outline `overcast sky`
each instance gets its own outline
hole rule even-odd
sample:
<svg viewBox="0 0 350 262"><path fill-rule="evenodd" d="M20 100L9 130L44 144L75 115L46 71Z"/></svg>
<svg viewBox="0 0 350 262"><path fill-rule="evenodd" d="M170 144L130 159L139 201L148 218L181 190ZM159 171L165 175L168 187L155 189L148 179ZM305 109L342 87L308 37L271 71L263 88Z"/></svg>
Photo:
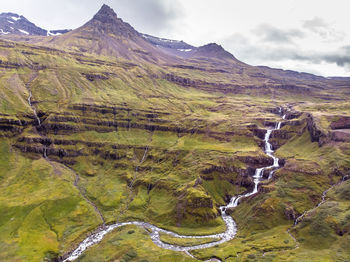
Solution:
<svg viewBox="0 0 350 262"><path fill-rule="evenodd" d="M129 23L141 32L163 37L182 40L197 46L212 42L220 44L243 62L254 65L265 65L274 67L308 72L326 76L350 76L350 5L349 0L217 0L91 0L0 0L0 12L14 12L22 15L42 28L49 29L77 28L90 19L96 13L103 3L110 5L123 20Z"/></svg>

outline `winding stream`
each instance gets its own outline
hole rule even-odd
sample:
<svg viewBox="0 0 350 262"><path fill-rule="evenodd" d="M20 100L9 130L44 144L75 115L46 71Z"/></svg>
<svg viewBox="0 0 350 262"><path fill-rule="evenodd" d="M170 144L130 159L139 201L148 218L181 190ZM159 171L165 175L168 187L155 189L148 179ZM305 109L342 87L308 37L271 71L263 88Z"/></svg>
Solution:
<svg viewBox="0 0 350 262"><path fill-rule="evenodd" d="M85 250L101 241L105 235L117 228L129 225L134 225L148 230L152 240L158 247L170 250L184 252L190 255L189 251L193 250L209 248L226 242L234 238L237 232L237 225L230 215L226 214L226 210L229 208L235 208L239 203L241 199L254 195L258 192L258 185L262 180L265 169L270 171L268 179L272 178L274 171L279 168L279 159L273 155L274 151L272 150L272 146L269 141L272 132L281 128L281 122L278 122L273 129L267 129L264 140L265 144L265 153L273 159L273 165L261 168L257 168L253 177L254 179L254 189L250 192L240 195L232 197L228 204L220 207L222 219L226 225L226 231L222 233L199 236L181 235L174 232L163 229L149 223L136 221L116 223L100 227L97 231L89 236L83 241L79 245L77 248L67 255L63 262L73 261L83 254ZM176 238L189 239L201 239L206 238L221 239L209 243L190 246L183 246L170 244L163 242L160 238L160 233L166 234ZM282 114L282 109L279 107L279 113ZM282 119L285 119L285 115L283 115Z"/></svg>
<svg viewBox="0 0 350 262"><path fill-rule="evenodd" d="M349 176L347 175L345 176L343 176L341 180L338 182L334 184L323 192L322 195L321 200L316 206L309 210L304 211L303 213L294 220L294 224L293 227L297 226L304 218L305 216L313 211L322 205L326 202L327 193L335 187L340 185L344 182L349 179Z"/></svg>

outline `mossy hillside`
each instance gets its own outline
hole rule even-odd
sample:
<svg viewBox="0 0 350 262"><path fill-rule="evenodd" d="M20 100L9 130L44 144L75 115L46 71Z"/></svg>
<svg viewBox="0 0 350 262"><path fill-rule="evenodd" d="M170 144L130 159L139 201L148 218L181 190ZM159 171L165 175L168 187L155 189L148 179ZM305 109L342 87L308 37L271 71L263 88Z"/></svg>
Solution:
<svg viewBox="0 0 350 262"><path fill-rule="evenodd" d="M4 114L9 114L14 115L19 112L25 113L29 113L31 112L30 108L26 99L29 95L28 89L26 90L25 86L14 69L10 70L0 70L0 87L1 87L0 91L1 95L0 106L1 112Z"/></svg>
<svg viewBox="0 0 350 262"><path fill-rule="evenodd" d="M308 210L312 209L320 202L323 191L342 178L334 174L334 168L347 167L348 157L341 148L345 147L344 143L338 145L328 144L320 147L317 142L311 142L310 133L301 125L301 130L295 134L293 138L286 142L282 147L277 150L277 155L286 159L286 165L274 174L274 180L269 183L269 191L263 191L256 196L242 200L240 205L231 213L238 225L239 231L236 241L241 238L244 244L247 240L254 241L260 234L268 236L274 231L281 235L286 234L286 229L292 227L293 221L289 220L291 215L297 216ZM289 236L283 243L287 245L283 248L274 242L268 249L266 242L262 249L249 250L245 245L245 250L233 249L228 248L220 257L221 259L238 256L237 261L255 260L262 261L278 261L282 260L299 261L331 261L335 256L339 259L346 259L348 255L343 249L347 242L347 211L347 202L343 203L337 202L333 192L338 188L338 194L346 194L346 182L342 187L337 187L329 192L329 196L336 202L327 202L306 217L304 221L290 232L296 235L300 248L295 249L296 242ZM215 252L208 249L203 251L193 251L193 253L203 258L209 257ZM225 250L225 244L231 247L237 245L227 243L220 246L220 250ZM251 246L257 247L257 243ZM344 234L340 238L339 234ZM322 255L323 260L319 260ZM289 127L285 126L282 130ZM329 249L330 244L333 248Z"/></svg>
<svg viewBox="0 0 350 262"><path fill-rule="evenodd" d="M94 160L80 157L75 167L78 172L83 175L80 183L85 189L90 198L93 199L109 219L114 220L117 213L116 209L123 208L132 200L126 213L124 220L128 218L132 218L141 220L152 221L164 226L169 226L181 223L183 226L194 227L211 224L210 219L217 216L216 203L211 200L210 194L207 193L205 184L201 185L196 182L201 175L198 171L198 159L203 159L214 156L214 153L208 155L208 152L185 153L181 155L175 154L178 158L175 170L173 160L174 154L163 150L149 149L148 156L143 164L135 171L138 165L137 161L133 160L135 152L131 149L125 154L130 155L130 159L122 159L111 162L97 158ZM185 218L176 219L177 211L183 213L183 208L185 208L189 220L187 223ZM132 198L130 199L128 195L129 187L127 187L133 180ZM233 173L225 175L234 181L236 174ZM208 204L204 205L202 210L198 205L198 201ZM223 203L223 198L226 194L221 194L222 198L218 198L220 204ZM180 202L186 205L178 208L177 206ZM198 216L198 218L191 222L193 215ZM215 157L209 160L214 163ZM103 165L97 164L103 160ZM206 217L205 221L202 217ZM239 189L242 191L246 189Z"/></svg>
<svg viewBox="0 0 350 262"><path fill-rule="evenodd" d="M219 239L211 238L206 238L198 239L192 238L194 239L186 238L176 238L166 234L162 234L161 232L160 237L160 238L163 242L176 245L185 246L190 246L203 244L210 243L216 241L220 240Z"/></svg>
<svg viewBox="0 0 350 262"><path fill-rule="evenodd" d="M348 180L339 185L334 187L327 195L327 201L322 205L306 215L305 219L292 231L296 236L296 237L305 249L317 250L321 250L329 256L335 256L336 259L341 260L346 260L350 258L350 252L344 247L349 245L350 238L349 237L350 222L349 203L349 193L350 184ZM329 252L329 247L332 247L333 252Z"/></svg>
<svg viewBox="0 0 350 262"><path fill-rule="evenodd" d="M147 221L160 221L156 223L161 226L163 221L171 221L172 215L162 215L162 212L169 214L169 209L174 205L166 205L170 203L175 203L175 199L169 198L169 195L167 191L159 194L157 187L153 188L149 193L155 196L154 199L158 201L152 201L149 210L151 215L146 216L143 214L148 201L147 196L146 186L144 186L139 188L135 188L135 192L138 193L129 206L130 212L127 212L124 218L127 220L132 218L133 219L139 219ZM110 191L106 188L104 181L100 179L109 175L110 174L101 172L101 167L99 162L104 161L103 167L104 166L109 170L113 170L113 165L108 165L107 162L97 157L94 161L88 160L84 160L84 158L80 158L80 160L76 162L79 163L76 167L79 173L86 174L86 179L95 178L90 182L92 182L90 188L85 180L85 176L81 181L82 186L88 189L87 191L90 198L94 200L101 208L102 210L106 209L98 202L102 203L105 201L98 201L99 197L97 197L90 192L106 192ZM150 132L138 131L134 133L131 129L130 133L124 131L123 136L120 136L119 142L133 145L142 144L147 142L150 140L145 139L145 135L150 136ZM122 166L127 166L131 163L135 163L126 169L126 170L130 170L126 174L130 174L125 176L125 167L124 172L119 176L129 179L133 177L135 168L137 165L137 161L134 160L140 159L141 154L137 153L139 152L133 150L135 149L129 148L126 153L129 159L125 159L121 160ZM204 154L208 154L208 152L212 151L213 147L208 147L207 150L192 150L190 159L188 153L183 155L182 157L186 158L185 167L187 168L192 165L188 165L191 161L195 161L192 163L198 164L199 159L203 160L208 158L204 157L203 159ZM153 168L157 167L153 161L153 159L158 159L153 157L154 153L160 157L164 158L164 151L157 153L155 149L151 147L150 152L152 158L145 161L144 165L152 166ZM219 232L225 230L219 217L216 221L221 222L215 225L217 226L213 227L215 224L207 223L206 227L203 233L207 233L209 231L207 226L210 225L211 227L210 231ZM186 226L181 231L185 233L192 234L192 230L191 229L194 225L198 226L198 221L194 220L188 224L188 230ZM174 175L173 179L175 180L174 183L176 189L176 181L181 177L185 178L186 171L179 169L179 173ZM148 171L148 172L140 171L141 175L136 177L140 177L148 183L153 180L147 179L147 173L153 173ZM168 172L167 175L166 183L162 183L168 186L172 185L169 179L171 177L171 173ZM216 164L222 164L218 159L212 158L209 163ZM199 177L195 176L191 180L187 180L192 186L195 184L195 180ZM173 164L169 165L171 166L166 165L163 171L169 170ZM112 199L113 192L103 199ZM211 153L209 156L216 156L219 151ZM123 193L125 198L125 203L128 202L126 193ZM86 140L93 142L91 135ZM78 145L78 150L85 147L81 145ZM112 216L108 219L113 219L115 215L111 212ZM85 173L86 167L88 167L87 171L92 168L92 170ZM118 166L117 162L120 161L119 160L115 161L112 162ZM112 178L111 180L119 183L118 180ZM116 186L111 186L110 188L115 190ZM130 134L131 140L127 137L127 134ZM102 140L108 140L111 138L107 137ZM163 211L158 207L164 207L164 211ZM222 228L216 227L220 224L222 225ZM153 176L158 179L159 179L159 175ZM125 192L127 192L127 187L121 186L125 188ZM99 137L97 132L94 137ZM191 148L196 148L194 143ZM102 176L98 177L99 172ZM102 187L97 186L99 183ZM200 233L197 229L196 233ZM119 188L118 192L122 191ZM271 212L266 214L271 215ZM223 152L223 156L226 154ZM268 202L267 205L271 205ZM139 210L139 214L141 215L137 215ZM246 214L242 215L246 217ZM222 192L220 195L223 196ZM167 227L170 228L169 224ZM151 160L151 163L148 162ZM195 168L198 169L198 166ZM151 206L154 205L154 208Z"/></svg>
<svg viewBox="0 0 350 262"><path fill-rule="evenodd" d="M253 231L249 234L243 234L239 232L235 239L220 245L207 249L190 251L191 253L200 259L208 259L214 256L222 260L231 261L280 261L280 256L275 253L281 250L288 253L294 249L295 244L292 238L287 234L285 226L280 226L272 229L258 232Z"/></svg>
<svg viewBox="0 0 350 262"><path fill-rule="evenodd" d="M100 133L95 131L81 132L70 135L61 135L47 134L47 137L53 140L60 140L71 141L74 145L50 145L50 147L76 151L82 154L95 155L84 145L84 141L91 143L108 143L97 148L105 151L114 152L123 158L112 162L98 157L77 157L75 169L82 175L81 184L90 198L103 210L111 221L116 218L113 208L122 208L128 202L127 195L127 187L119 185L121 176L127 185L134 176L138 163L134 160L141 159L145 148L149 148L148 157L139 170L134 185L141 184L145 189L150 185L156 189L157 187L170 189L173 193L173 197L179 201L188 199L190 207L192 199L201 199L186 192L191 189L200 175L201 168L198 164L203 163L203 170L211 164L221 165L221 159L234 153L251 155L261 151L256 143L257 139L253 137L233 136L222 141L202 134L177 134L165 131L151 131L139 129L118 128L116 132ZM197 207L198 213L198 219L202 224L201 217L206 216L205 224L209 218L217 217L216 205L215 201L210 208L201 209ZM85 110L82 117L94 119L97 117L101 120L101 114ZM144 115L139 113L127 113L135 122ZM201 194L207 190L201 187L198 191L203 199L209 199L207 195ZM222 205L226 193L221 193L217 200ZM125 147L117 150L112 149L109 145L115 145ZM227 180L234 181L237 174L232 174L231 178L227 175ZM102 118L107 120L111 115L103 114ZM179 164L174 163L174 156L178 157ZM174 206L172 210L168 210L168 214L174 214ZM176 224L172 218L167 224ZM197 224L193 221L187 224L192 226ZM71 122L79 127L83 124ZM142 153L135 158L137 151ZM50 116L44 122L50 122ZM55 156L48 156L52 159L56 159ZM98 197L99 192L104 194ZM213 224L218 226L218 221ZM118 114L118 118L124 116ZM240 189L241 193L246 189ZM157 218L157 222L163 222ZM227 194L232 195L232 191ZM189 207L188 211L193 210ZM26 133L27 137L31 135Z"/></svg>
<svg viewBox="0 0 350 262"><path fill-rule="evenodd" d="M98 157L79 157L74 168L81 176L79 185L86 193L89 199L96 204L109 222L113 222L117 219L127 220L134 219L152 222L158 225L191 234L193 227L197 228L196 233L201 234L219 232L224 231L224 224L220 218L213 219L218 215L214 202L211 208L196 208L194 214L190 202L194 199L210 199L203 187L199 186L195 189L196 194L188 193L193 191L196 181L200 175L198 163L208 158L206 162L218 165L222 164L220 159L225 156L227 152L213 151L211 147L205 149L193 150L197 147L193 143L191 151L185 151L179 155L176 148L174 153L150 148L145 162L140 167L136 175L133 193L137 196L133 196L129 209L126 213L120 216L120 212L126 207L130 200L128 193L128 181L134 177L136 168L144 150L135 150L132 146L137 144L145 149L147 141L143 136L152 133L129 130L129 132L122 130L119 142L130 147L129 149L123 149L127 158L113 161L107 161ZM183 230L173 227L180 224L176 219L176 202L188 198L189 204L188 215L180 220ZM142 209L138 199L143 195L150 198ZM63 146L83 152L86 146L79 144L72 146ZM74 135L78 138L91 142L99 142L93 140L91 136L87 137ZM178 157L177 169L174 169L173 156ZM148 195L147 190L149 184L153 184L152 189ZM34 137L28 131L25 136ZM52 136L53 140L63 136ZM103 141L110 140L107 135ZM50 160L56 158L49 155ZM101 133L101 139L106 133ZM232 181L236 174L232 174ZM169 188L173 194L169 195ZM219 203L223 203L222 197ZM142 151L140 155L137 151ZM163 191L165 187L168 191ZM225 193L220 195L224 197Z"/></svg>
<svg viewBox="0 0 350 262"><path fill-rule="evenodd" d="M330 143L320 147L317 142L310 143L310 136L308 132L304 132L301 136L296 136L290 140L290 142L286 144L277 151L277 155L286 158L290 158L294 159L298 161L307 161L312 162L319 166L321 171L327 174L331 172L335 169L333 168L342 167L350 167L350 161L347 153L343 151L345 144L332 144Z"/></svg>
<svg viewBox="0 0 350 262"><path fill-rule="evenodd" d="M159 74L160 68L154 65L139 64L127 69L122 62L116 62L102 61L92 56L82 57L72 53L62 52L57 50L49 51L45 49L30 50L29 46L16 44L12 51L13 55L8 58L10 62L15 63L20 61L20 67L16 70L12 70L13 75L19 74L23 83L28 83L30 79L29 74L37 74L28 87L32 89L34 101L40 102L37 105L40 111L59 110L72 103L94 103L117 104L126 103L132 107L143 108L152 108L156 107L172 111L181 112L182 116L188 114L190 120L208 118L218 123L227 122L236 124L244 120L256 118L256 109L252 110L250 99L244 95L223 97L219 92L210 94L191 88L184 88L159 78L151 79L152 74ZM90 81L83 76L87 73L98 75L106 75L108 79ZM264 104L270 98L263 96L255 100L255 104ZM38 70L28 68L33 68L33 64L39 64ZM23 49L27 53L33 53L34 55L22 54ZM242 111L246 118L240 118ZM250 112L254 113L254 117L249 116ZM234 114L239 117L233 119ZM20 72L28 71L24 74ZM88 63L83 62L87 59Z"/></svg>
<svg viewBox="0 0 350 262"><path fill-rule="evenodd" d="M50 252L59 253L70 248L71 243L89 230L93 230L99 223L99 219L91 207L87 205L73 185L74 177L69 171L57 164L52 165L43 159L33 160L23 157L10 147L10 141L2 140L1 147L1 192L0 196L1 216L1 242L3 243L0 254L1 260L8 261L16 260L21 261L39 261Z"/></svg>
<svg viewBox="0 0 350 262"><path fill-rule="evenodd" d="M20 227L20 237L7 233L3 256L8 260L15 260L22 253L25 261L52 257L65 252L81 240L100 223L99 217L74 186L75 171L80 175L79 188L100 210L108 222L134 220L148 221L162 227L186 234L201 234L222 232L225 228L216 208L223 204L228 197L244 191L245 187L237 185L238 169L246 169L248 164L238 161L237 157L249 157L262 158L261 140L253 135L252 126L264 128L264 123L277 121L281 119L270 110L286 103L294 103L300 111L307 111L320 119L320 126L327 129L333 115L347 114L348 105L344 101L333 107L320 98L301 94L288 96L289 92L281 89L276 92L272 89L244 90L245 94L223 94L210 88L210 94L202 88L185 87L161 78L164 72L159 66L142 63L128 65L124 60L103 58L91 55L83 55L17 44L12 48L0 47L9 54L3 59L13 64L12 68L1 67L1 113L6 114L5 119L35 119L27 100L31 88L33 95L33 104L37 108L43 123L42 127L33 128L31 123L22 127L22 133L8 142L4 157L18 155L18 161L28 163L25 168L33 181L27 179L13 187L11 192L5 191L16 208L4 206L6 212L26 219L25 227ZM269 189L243 201L233 214L238 226L239 238L215 249L196 251L200 256L204 251L206 258L218 254L223 258L239 253L243 260L293 259L296 255L304 260L308 251L317 259L317 251L310 245L303 245L295 252L292 240L285 231L292 223L284 212L292 208L298 215L318 202L324 189L339 178L331 173L335 164L342 171L348 166L349 147L347 143L329 143L320 148L301 127L284 126L282 130L290 131L293 137L279 141L282 146L277 152L278 156L287 160L285 167L275 173L275 180L267 185ZM100 253L99 245L92 248L95 253L87 253L84 259L135 258L134 253L127 254L139 235L133 239L127 234L125 248L120 254L114 246L106 245ZM202 81L224 78L221 85L232 81L217 72L207 73L186 69L171 69L174 73ZM70 150L79 156L49 154L49 162L42 159L42 153L23 152L29 146L40 148ZM211 172L212 180L204 180L202 171L213 166L238 168L229 172L217 171ZM23 137L46 138L62 141L48 145L44 143L22 141ZM8 179L23 177L5 165L9 171L0 177ZM62 180L50 179L42 179L58 170L64 174ZM23 198L17 197L18 188L30 196L30 202L23 204ZM183 254L165 253L175 261L184 259ZM333 90L322 89L319 95L333 95ZM323 249L322 253L328 260L333 250ZM30 249L32 241L39 244L36 253ZM22 146L23 155L10 145ZM151 124L167 131L144 127ZM336 242L338 253L345 248ZM7 230L10 217L6 220L3 230ZM248 80L246 74L237 83ZM117 121L128 125L113 126ZM143 238L152 245L147 234ZM147 156L141 164L146 147ZM78 106L84 105L82 110L73 109ZM234 242L240 251L232 248ZM4 194L1 201L8 201ZM264 251L275 251L264 255ZM117 110L118 106L127 110ZM308 102L301 105L300 100ZM238 239L246 242L236 243ZM86 78L87 73L93 80ZM309 238L304 243L311 243Z"/></svg>

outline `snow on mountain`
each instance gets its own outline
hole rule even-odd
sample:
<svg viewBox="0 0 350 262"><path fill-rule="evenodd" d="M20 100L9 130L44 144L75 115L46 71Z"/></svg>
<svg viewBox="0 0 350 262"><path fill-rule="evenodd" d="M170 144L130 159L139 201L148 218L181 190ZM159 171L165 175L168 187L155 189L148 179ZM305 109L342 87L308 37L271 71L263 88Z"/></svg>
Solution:
<svg viewBox="0 0 350 262"><path fill-rule="evenodd" d="M14 13L1 13L0 16L0 35L14 34L17 35L29 35L50 36L54 36L66 33L70 31L71 30L64 29L66 30L51 30L49 31L39 27L34 24L24 17Z"/></svg>

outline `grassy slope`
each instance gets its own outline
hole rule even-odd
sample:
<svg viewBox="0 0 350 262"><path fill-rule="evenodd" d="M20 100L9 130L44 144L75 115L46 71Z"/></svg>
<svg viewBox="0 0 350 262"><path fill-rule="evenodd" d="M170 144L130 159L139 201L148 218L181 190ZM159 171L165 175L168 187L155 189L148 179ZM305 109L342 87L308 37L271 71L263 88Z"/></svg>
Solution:
<svg viewBox="0 0 350 262"><path fill-rule="evenodd" d="M1 146L1 159L0 163L1 175L1 188L0 201L1 209L0 220L1 242L0 259L4 261L18 260L29 261L37 261L53 253L57 253L61 250L70 248L69 244L83 233L94 229L99 223L98 218L91 207L87 204L73 185L74 176L70 171L58 164L54 163L52 165L43 159L34 160L23 157L11 148L10 141L2 139Z"/></svg>
<svg viewBox="0 0 350 262"><path fill-rule="evenodd" d="M199 180L202 171L212 165L245 168L246 164L236 160L237 156L259 156L264 155L258 145L260 140L246 127L251 124L262 126L264 120L277 121L278 117L268 111L278 105L306 98L299 95L289 96L287 101L283 96L259 93L255 96L243 95L224 95L220 93L209 93L188 87L184 88L151 75L160 75L163 69L147 64L137 66L127 65L124 60L98 61L96 57L80 57L74 54L36 49L18 44L13 48L1 47L1 60L22 65L18 69L0 68L0 111L4 118L29 120L33 118L32 111L27 102L30 87L38 111L46 114L45 123L56 123L55 117L67 114L79 118L78 122L64 122L77 128L77 132L49 132L44 135L48 138L76 141L75 144L49 146L55 148L75 150L87 154L76 158L76 163L69 166L81 176L79 184L90 200L96 204L108 222L133 219L148 221L181 233L202 234L224 231L224 226L214 206L224 204L225 196L237 194L247 189L228 182L237 178L237 172L214 173L214 180ZM97 227L100 222L98 216L73 185L75 174L67 167L58 163L61 159L50 156L51 161L45 161L40 154L22 154L11 145L26 143L17 141L21 137L42 137L35 128L28 126L15 138L1 138L0 234L1 238L0 256L1 260L37 261L64 253L83 238L87 232ZM295 242L285 231L293 223L284 216L285 208L292 208L299 214L315 205L326 188L338 178L327 177L335 163L342 167L349 166L349 153L347 144L326 145L320 149L316 143L311 143L309 135L301 126L299 132L276 152L279 156L287 159L286 167L276 173L276 180L268 185L272 190L245 201L232 213L240 230L237 238L217 248L193 252L200 257L237 257L243 260L278 260L283 257L292 260L304 260L307 252L317 260L318 254L312 241L321 237L308 234L306 230L314 230L312 225L306 225L304 229L293 231L302 246L294 251ZM101 244L90 249L81 261L102 261L121 258L138 261L149 258L155 253L160 254L148 261L164 261L170 257L174 261L190 261L189 257L156 248L142 230L134 229L134 233L128 235L129 227L108 236ZM172 131L151 131L138 128L128 128L108 129L102 132L94 130L84 130L83 119L120 121L128 118L131 124L150 123L143 110L168 113L157 116L163 121L160 125L167 127L173 126L208 131L203 133L179 133ZM326 116L347 113L349 108L345 101L336 108L310 96L308 103L299 105L297 109L315 114L327 130L329 122ZM127 107L130 111L114 115L89 111L83 112L71 109L73 104L88 104ZM190 76L206 81L223 76L217 73L209 74L192 70L170 69L175 73L186 77ZM95 153L85 142L100 143L99 149L117 153L122 157L116 160L106 159ZM336 248L324 249L323 253L331 257L336 249L346 257L345 247L331 229L327 227ZM109 76L108 80L88 81L81 73ZM213 207L193 207L198 199L202 202L209 200L213 202ZM346 210L348 202L340 203L340 198L334 195L334 200L342 210ZM333 218L341 224L349 220L346 215ZM44 66L43 70L33 70L34 63ZM146 147L148 147L146 161L140 163ZM128 186L132 179L135 186L131 192ZM317 220L322 226L326 223L322 216ZM320 171L313 175L307 173L315 168ZM152 250L147 252L145 246Z"/></svg>
<svg viewBox="0 0 350 262"><path fill-rule="evenodd" d="M219 252L215 249L209 249L202 251L195 251L194 254L202 258L210 257L214 254L222 259L226 258L230 261L248 261L347 261L350 257L348 248L349 242L349 218L348 214L349 206L348 199L349 181L345 182L340 186L334 187L327 195L327 201L322 205L309 213L303 221L296 227L292 228L293 221L287 220L286 211L291 209L297 215L314 208L321 200L322 192L342 178L333 171L337 168L349 170L350 166L348 150L349 143L340 143L326 144L320 148L317 142L312 143L308 133L302 125L299 132L275 152L278 156L287 160L285 167L276 172L274 181L268 184L268 191L255 197L244 201L234 210L233 215L237 222L239 229L237 238L223 245ZM291 228L291 234L295 236L297 243L287 232L287 228ZM286 125L282 130L291 128Z"/></svg>

